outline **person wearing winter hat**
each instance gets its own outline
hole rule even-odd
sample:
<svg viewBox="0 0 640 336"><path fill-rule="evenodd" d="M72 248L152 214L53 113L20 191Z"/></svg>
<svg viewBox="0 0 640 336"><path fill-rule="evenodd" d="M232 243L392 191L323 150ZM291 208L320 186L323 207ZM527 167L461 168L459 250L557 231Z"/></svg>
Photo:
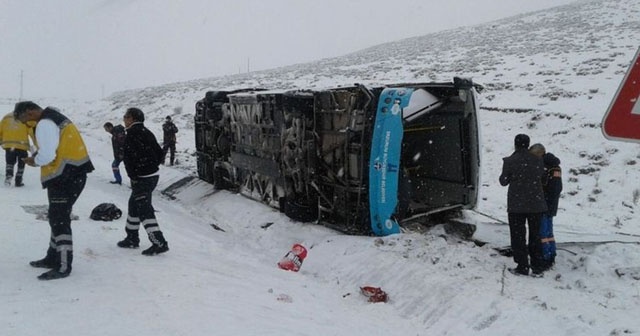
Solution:
<svg viewBox="0 0 640 336"><path fill-rule="evenodd" d="M548 208L547 212L543 214L541 224L540 230L542 253L543 269L547 270L552 267L555 262L556 250L556 244L553 232L553 218L557 213L560 195L562 190L562 178L560 164L560 159L550 152L546 152L545 147L541 144L535 144L530 147L529 151L535 155L543 159L545 174L542 184L546 203Z"/></svg>
<svg viewBox="0 0 640 336"><path fill-rule="evenodd" d="M499 181L502 186L508 186L507 207L511 246L513 253L513 258L518 267L508 269L513 273L519 275L528 275L530 267L535 276L541 276L543 271L540 236L540 225L543 213L547 212L547 205L545 201L542 186L542 181L545 173L542 160L528 151L530 140L526 134L517 134L514 140L515 151L508 157L503 158L503 166ZM527 224L529 231L527 244Z"/></svg>

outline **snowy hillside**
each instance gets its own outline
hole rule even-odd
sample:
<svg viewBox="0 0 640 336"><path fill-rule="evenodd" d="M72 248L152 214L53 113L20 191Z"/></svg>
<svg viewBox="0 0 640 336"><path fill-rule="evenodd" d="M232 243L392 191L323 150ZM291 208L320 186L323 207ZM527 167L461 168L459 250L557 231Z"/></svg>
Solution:
<svg viewBox="0 0 640 336"><path fill-rule="evenodd" d="M511 149L511 140L503 141L503 134L509 138L520 132L528 133L534 142L542 142L562 159L565 173L565 194L559 219L563 220L567 208L576 209L587 218L597 218L607 225L633 223L633 206L638 202L634 185L626 183L626 172L635 172L638 159L634 145L607 141L601 136L600 123L606 109L640 42L640 4L630 0L609 1L579 1L573 4L477 26L447 31L377 46L342 57L243 75L197 80L114 94L90 114L101 117L114 111L117 116L128 106L137 106L153 116L159 125L165 115L173 115L183 127L193 129L194 103L203 97L206 90L251 87L284 88L325 87L355 83L374 83L448 81L455 75L470 77L486 86L482 104L484 172L486 202L499 203L503 202L503 192L495 182L503 158ZM183 162L193 167L194 140L182 138ZM569 211L569 218L575 218L577 211ZM104 119L96 117L94 127ZM615 186L609 195L607 185ZM495 214L502 215L502 209Z"/></svg>
<svg viewBox="0 0 640 336"><path fill-rule="evenodd" d="M13 335L112 335L615 335L640 334L640 274L616 274L615 268L640 266L639 175L640 154L636 144L606 141L600 130L601 119L640 42L640 2L633 0L585 1L487 24L437 33L377 46L341 57L249 74L197 80L117 93L100 102L37 101L62 108L82 130L97 168L73 211L81 217L74 225L76 260L71 278L51 283L37 282L28 261L41 257L48 238L46 222L34 221L34 215L9 209L47 202L37 183L37 170L27 170L27 188L4 191L0 197L8 219L3 225L14 235L0 235L0 254L6 257L0 294L7 303L0 310L0 334ZM347 236L317 225L296 223L270 208L225 191L215 192L209 184L193 179L196 169L193 129L194 104L209 90L248 87L289 88L327 87L344 84L443 81L455 76L471 77L488 88L481 96L482 157L481 199L477 210L494 219L469 211L463 219L478 225L475 238L489 243L481 246L446 233L441 225L425 233L406 233L382 238ZM171 115L179 127L178 166L162 167L160 190L182 180L189 182L154 199L160 224L173 250L156 258L142 258L137 251L116 250L115 242L124 235L124 219L99 224L87 218L92 207L105 200L125 208L128 189L109 185L111 155L108 135L101 129L104 121L119 122L127 107L137 106L147 113L147 124L158 136L164 116ZM504 270L514 264L492 248L508 245L508 227L501 222L506 220L506 189L498 185L502 157L511 154L515 134L525 133L562 159L564 190L555 226L560 248L556 266L541 279L513 276ZM310 251L299 273L283 272L274 265L292 244L302 242ZM364 285L380 286L391 296L387 304L369 304L357 288Z"/></svg>

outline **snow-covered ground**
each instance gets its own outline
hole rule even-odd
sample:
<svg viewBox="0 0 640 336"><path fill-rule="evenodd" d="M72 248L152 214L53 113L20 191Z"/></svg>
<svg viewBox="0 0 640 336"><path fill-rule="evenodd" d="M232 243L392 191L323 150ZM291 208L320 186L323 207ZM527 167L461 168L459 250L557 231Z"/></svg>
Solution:
<svg viewBox="0 0 640 336"><path fill-rule="evenodd" d="M601 119L640 42L640 3L634 0L587 1L490 23L394 42L341 57L245 75L206 79L122 92L99 102L35 101L60 107L81 128L97 170L91 174L86 188L74 208L74 271L68 279L44 282L35 279L40 272L27 263L43 256L49 239L49 226L23 207L47 204L45 191L40 188L37 169L27 169L24 188L6 188L0 195L3 213L0 253L3 257L0 317L0 335L525 335L640 335L640 274L617 275L616 268L640 266L638 144L606 141L600 130ZM332 86L337 84L448 80L454 75L470 76L487 87L482 96L482 169L479 212L466 211L464 220L477 224L475 238L489 243L481 246L446 233L441 224L424 233L407 232L386 237L348 236L318 225L293 222L277 211L227 191L216 191L207 183L193 178L169 197L157 192L154 201L159 221L172 250L162 256L144 257L139 250L122 250L114 244L124 236L124 218L108 223L89 220L91 209L101 202L111 202L126 210L129 187L111 185L109 135L101 129L105 121L119 122L127 107L137 106L147 113L147 125L159 136L163 117L171 114L179 127L178 166L161 168L159 192L195 175L193 105L210 89L259 86L274 88ZM541 279L513 276L505 270L514 263L493 248L508 245L508 228L501 222L506 220L506 190L497 183L502 157L511 154L514 134L525 133L562 159L564 190L555 224L556 239L560 242L556 266ZM294 243L302 243L310 251L298 274L281 270L275 265ZM389 294L389 303L369 303L359 291L359 286L379 286ZM8 112L13 101L2 101Z"/></svg>

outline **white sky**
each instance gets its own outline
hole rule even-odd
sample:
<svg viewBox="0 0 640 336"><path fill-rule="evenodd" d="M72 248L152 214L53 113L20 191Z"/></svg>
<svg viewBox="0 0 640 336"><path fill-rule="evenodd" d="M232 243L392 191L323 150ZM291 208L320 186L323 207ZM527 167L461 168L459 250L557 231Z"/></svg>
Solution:
<svg viewBox="0 0 640 336"><path fill-rule="evenodd" d="M39 1L0 0L0 98L19 98L21 92L20 77L23 70L22 98L57 97L95 99L120 90L236 73L248 70L260 70L341 55L382 43L457 27L486 22L520 13L566 4L575 0L540 0L536 1L480 0L437 1L433 0L329 0L317 1L283 0L264 1L254 0L182 0L85 0Z"/></svg>

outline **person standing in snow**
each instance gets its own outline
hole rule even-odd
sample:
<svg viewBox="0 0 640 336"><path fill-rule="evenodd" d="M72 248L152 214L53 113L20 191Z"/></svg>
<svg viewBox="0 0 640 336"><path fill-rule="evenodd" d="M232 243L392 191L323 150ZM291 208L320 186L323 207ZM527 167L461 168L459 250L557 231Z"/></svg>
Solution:
<svg viewBox="0 0 640 336"><path fill-rule="evenodd" d="M123 159L124 155L124 146L125 136L126 136L124 127L122 125L118 125L114 126L111 122L106 122L103 126L106 132L111 134L111 138L114 157L111 165L115 181L110 181L110 183L122 185L122 179L120 171L119 166Z"/></svg>
<svg viewBox="0 0 640 336"><path fill-rule="evenodd" d="M41 181L43 188L47 188L48 204L48 219L51 230L50 242L46 255L43 259L30 262L31 267L52 269L37 277L41 280L49 280L65 278L72 272L73 246L71 224L71 216L72 208L85 186L88 172L95 170L82 137L75 125L65 116L57 110L51 107L43 108L30 101L16 103L14 111L14 118L25 124L36 122L35 136L39 149L37 153L23 160L28 166L41 166Z"/></svg>
<svg viewBox="0 0 640 336"><path fill-rule="evenodd" d="M544 197L542 182L545 173L542 160L528 151L530 140L526 134L518 134L514 140L515 151L511 156L503 158L503 166L499 181L502 186L508 186L507 210L510 233L511 246L517 267L508 269L512 273L520 275L528 275L530 267L535 276L541 275L543 271L540 237L540 225L543 213L547 212L547 207ZM527 228L525 224L528 224L529 237L527 246Z"/></svg>
<svg viewBox="0 0 640 336"><path fill-rule="evenodd" d="M172 121L171 116L167 116L164 123L162 127L163 129L163 147L162 147L164 154L162 161L162 164L164 164L167 151L170 155L170 165L173 166L175 157L176 145L177 139L176 135L178 131L178 129Z"/></svg>
<svg viewBox="0 0 640 336"><path fill-rule="evenodd" d="M124 146L124 162L126 171L131 181L131 193L128 203L128 214L125 227L126 237L116 245L122 248L138 248L140 242L138 233L140 225L142 224L152 244L149 248L142 251L143 255L154 255L167 252L169 248L167 243L155 217L155 211L152 204L152 194L158 183L159 177L159 164L163 157L163 151L152 132L144 126L144 114L139 108L128 108L123 117L126 130L126 134Z"/></svg>
<svg viewBox="0 0 640 336"><path fill-rule="evenodd" d="M5 174L5 186L10 186L14 175L14 168L17 162L17 170L15 173L15 187L23 187L23 176L25 165L23 159L28 157L28 152L31 147L30 142L35 144L33 129L15 119L12 112L4 116L0 122L0 143L5 152L5 159L6 163Z"/></svg>
<svg viewBox="0 0 640 336"><path fill-rule="evenodd" d="M556 244L553 232L553 218L557 213L560 195L562 190L562 177L560 165L560 159L553 154L546 152L545 147L541 144L534 144L529 149L531 153L543 159L545 174L543 181L543 187L544 195L548 210L542 217L540 232L543 264L543 269L547 270L552 267L555 262L556 250Z"/></svg>

